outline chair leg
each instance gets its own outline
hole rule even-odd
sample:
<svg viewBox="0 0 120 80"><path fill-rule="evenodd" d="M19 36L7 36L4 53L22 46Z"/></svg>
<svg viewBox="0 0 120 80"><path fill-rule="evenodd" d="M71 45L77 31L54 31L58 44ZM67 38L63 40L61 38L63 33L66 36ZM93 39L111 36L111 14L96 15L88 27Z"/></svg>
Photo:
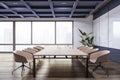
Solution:
<svg viewBox="0 0 120 80"><path fill-rule="evenodd" d="M23 66L29 69L31 69L31 68L25 65Z"/></svg>
<svg viewBox="0 0 120 80"><path fill-rule="evenodd" d="M12 71L12 75L13 73L13 72L20 68L21 66L22 68L22 65Z"/></svg>
<svg viewBox="0 0 120 80"><path fill-rule="evenodd" d="M98 64L93 70L93 72L97 70L99 66Z"/></svg>
<svg viewBox="0 0 120 80"><path fill-rule="evenodd" d="M65 57L68 58L67 54Z"/></svg>
<svg viewBox="0 0 120 80"><path fill-rule="evenodd" d="M31 63L29 63L29 67L31 68Z"/></svg>
<svg viewBox="0 0 120 80"><path fill-rule="evenodd" d="M109 76L108 69L107 69L100 64L100 66L104 71L107 76L108 78Z"/></svg>
<svg viewBox="0 0 120 80"><path fill-rule="evenodd" d="M97 64L97 65L93 70L93 72L99 68L100 66L104 71L104 68L101 64L101 62Z"/></svg>
<svg viewBox="0 0 120 80"><path fill-rule="evenodd" d="M106 73L107 77L109 77L109 73L108 69L106 69Z"/></svg>
<svg viewBox="0 0 120 80"><path fill-rule="evenodd" d="M24 63L22 66L21 76L23 76L24 71L25 71L24 67Z"/></svg>
<svg viewBox="0 0 120 80"><path fill-rule="evenodd" d="M12 71L12 75L13 73L13 72L22 67L21 76L24 74L22 74L25 70L24 66L25 67L31 70L31 68L27 66L23 63L22 64L22 65Z"/></svg>
<svg viewBox="0 0 120 80"><path fill-rule="evenodd" d="M93 70L94 73L95 69L96 71L98 67L102 68L105 72L105 73L107 76L108 78L109 76L108 69L105 69L100 62Z"/></svg>
<svg viewBox="0 0 120 80"><path fill-rule="evenodd" d="M109 76L108 69L104 68L101 64L101 67L104 71L107 76L108 78Z"/></svg>

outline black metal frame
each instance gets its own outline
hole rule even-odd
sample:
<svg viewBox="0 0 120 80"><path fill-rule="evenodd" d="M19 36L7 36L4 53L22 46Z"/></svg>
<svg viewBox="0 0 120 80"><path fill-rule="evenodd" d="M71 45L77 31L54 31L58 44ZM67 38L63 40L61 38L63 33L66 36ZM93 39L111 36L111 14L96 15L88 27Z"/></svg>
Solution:
<svg viewBox="0 0 120 80"><path fill-rule="evenodd" d="M82 59L84 58L82 57L85 56L87 57L85 58L84 59L86 59L85 72L86 72L85 75L86 78L89 78L88 74L88 70L89 66L88 65L89 59L88 55L58 55L57 56L65 56L65 57L61 57L57 58L56 56L57 55L34 55L33 60L33 76L35 79L36 75L36 59ZM66 57L67 56L71 56L71 58ZM45 56L49 56L48 58ZM53 57L49 57L51 56L55 56ZM37 56L37 58L35 57Z"/></svg>

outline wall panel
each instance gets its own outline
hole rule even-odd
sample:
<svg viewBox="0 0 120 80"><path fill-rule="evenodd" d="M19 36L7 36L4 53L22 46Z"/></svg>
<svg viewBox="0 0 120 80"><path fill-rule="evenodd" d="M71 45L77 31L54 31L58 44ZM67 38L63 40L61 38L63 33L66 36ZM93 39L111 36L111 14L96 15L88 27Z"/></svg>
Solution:
<svg viewBox="0 0 120 80"><path fill-rule="evenodd" d="M98 17L97 19L93 21L93 28L94 40L94 45L100 45L100 19Z"/></svg>
<svg viewBox="0 0 120 80"><path fill-rule="evenodd" d="M100 17L100 31L99 29L100 33L100 46L108 47L108 39L109 41L108 37L109 39L108 34L108 30L109 32L108 27L108 13L105 14Z"/></svg>

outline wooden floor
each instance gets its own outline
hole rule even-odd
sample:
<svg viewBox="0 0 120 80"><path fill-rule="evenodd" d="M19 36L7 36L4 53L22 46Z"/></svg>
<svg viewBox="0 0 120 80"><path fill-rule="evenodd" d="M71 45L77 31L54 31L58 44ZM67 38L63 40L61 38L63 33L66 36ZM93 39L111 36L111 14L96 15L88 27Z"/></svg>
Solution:
<svg viewBox="0 0 120 80"><path fill-rule="evenodd" d="M81 64L79 60L73 59L75 60L67 59L50 59L38 60L36 66L37 64L37 69L36 78L33 78L32 75L32 71L26 68L25 67L25 71L22 77L21 74L21 68L14 72L13 76L12 74L11 71L21 65L20 63L14 63L13 59L13 55L11 54L1 53L0 56L0 80L87 80L85 77L85 72L84 68L85 69L83 65ZM110 70L110 76L108 77L106 77L105 72L100 69L99 69L93 73L91 72L93 71L91 71L94 66L92 66L90 65L89 71L90 71L88 80L101 79L104 80L120 80L120 65L116 63L111 62L109 63L110 67L109 66ZM26 64L27 66L29 65L27 64Z"/></svg>

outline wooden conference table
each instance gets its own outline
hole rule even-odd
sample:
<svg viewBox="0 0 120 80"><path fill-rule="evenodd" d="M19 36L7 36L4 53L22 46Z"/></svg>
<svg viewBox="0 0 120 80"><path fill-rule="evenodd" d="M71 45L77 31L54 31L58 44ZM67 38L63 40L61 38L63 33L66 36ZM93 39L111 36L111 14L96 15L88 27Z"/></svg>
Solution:
<svg viewBox="0 0 120 80"><path fill-rule="evenodd" d="M54 47L50 48L45 48L42 50L34 54L33 63L33 76L35 79L36 75L36 59L52 59L50 58L55 59L75 59L84 58L82 57L85 56L87 57L84 57L86 59L85 72L86 72L85 75L87 79L88 77L88 55L85 53L81 51L76 48L68 48L70 47L64 48L62 48L58 47L60 48L56 47L55 48ZM55 56L53 57L45 57L47 56ZM72 56L68 58L67 56ZM65 57L60 57L63 56Z"/></svg>

